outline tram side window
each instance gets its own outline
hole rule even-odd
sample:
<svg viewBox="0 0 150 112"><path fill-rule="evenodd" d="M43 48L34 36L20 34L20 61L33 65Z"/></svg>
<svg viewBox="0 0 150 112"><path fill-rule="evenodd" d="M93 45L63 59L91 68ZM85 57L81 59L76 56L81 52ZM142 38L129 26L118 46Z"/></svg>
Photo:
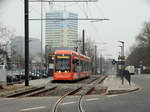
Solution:
<svg viewBox="0 0 150 112"><path fill-rule="evenodd" d="M85 61L83 61L83 71L88 71L90 69L89 66L89 62Z"/></svg>
<svg viewBox="0 0 150 112"><path fill-rule="evenodd" d="M88 70L88 62L81 60L80 64L82 69L81 72L89 71Z"/></svg>
<svg viewBox="0 0 150 112"><path fill-rule="evenodd" d="M73 61L72 68L74 72L79 72L80 71L79 64L79 60L75 59L73 59Z"/></svg>
<svg viewBox="0 0 150 112"><path fill-rule="evenodd" d="M72 64L73 62L72 66L72 70L75 72L83 72L88 71L89 68L90 70L89 66L89 62L88 62L81 60L80 61L76 59L73 59L73 60Z"/></svg>

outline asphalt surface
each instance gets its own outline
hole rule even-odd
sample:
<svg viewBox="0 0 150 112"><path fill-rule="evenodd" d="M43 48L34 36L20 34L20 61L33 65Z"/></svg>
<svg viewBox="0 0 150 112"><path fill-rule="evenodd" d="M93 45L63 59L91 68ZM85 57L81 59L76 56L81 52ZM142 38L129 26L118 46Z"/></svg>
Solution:
<svg viewBox="0 0 150 112"><path fill-rule="evenodd" d="M139 91L125 94L121 95L117 95L109 96L104 97L99 100L95 101L87 102L86 101L84 106L85 112L150 112L150 85L150 76L132 76L132 80L142 88Z"/></svg>
<svg viewBox="0 0 150 112"><path fill-rule="evenodd" d="M102 96L97 95L93 96L87 96L82 99L82 104L84 111L85 112L150 112L150 87L150 75L144 75L142 76L132 76L132 80L141 88L140 90L136 92L128 93L120 95ZM50 112L52 109L55 103L58 99L58 97L33 97L31 98L16 98L10 99L4 98L0 99L0 112ZM58 109L58 112L79 112L79 108L78 103L80 96L69 96L62 102Z"/></svg>

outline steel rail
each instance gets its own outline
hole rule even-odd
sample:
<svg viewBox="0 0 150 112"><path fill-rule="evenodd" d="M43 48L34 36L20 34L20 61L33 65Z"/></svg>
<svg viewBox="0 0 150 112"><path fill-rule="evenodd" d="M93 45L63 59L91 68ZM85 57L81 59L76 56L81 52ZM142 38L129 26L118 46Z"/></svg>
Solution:
<svg viewBox="0 0 150 112"><path fill-rule="evenodd" d="M29 97L38 95L48 91L52 91L58 87L56 86L49 88L44 88L38 91L32 92L23 96L24 97Z"/></svg>
<svg viewBox="0 0 150 112"><path fill-rule="evenodd" d="M79 112L85 112L85 110L83 109L83 106L82 106L82 100L85 95L89 94L94 89L94 87L92 87L85 94L82 94L79 100ZM101 84L108 76L103 77L104 78L100 77L99 79L92 81L91 83L94 83L95 86L98 83ZM98 80L101 79L100 83ZM101 78L102 78L102 79Z"/></svg>
<svg viewBox="0 0 150 112"><path fill-rule="evenodd" d="M81 95L81 96L79 100L79 111L81 112L85 112L82 106L82 100L84 95Z"/></svg>
<svg viewBox="0 0 150 112"><path fill-rule="evenodd" d="M55 104L52 110L52 112L57 112L58 107L59 105L63 100L63 99L69 95L71 95L75 93L77 91L81 89L81 87L80 87L76 89L71 91L72 92L69 92L60 97Z"/></svg>
<svg viewBox="0 0 150 112"><path fill-rule="evenodd" d="M44 87L44 86L40 87L34 88L32 90L32 88L28 90L22 91L5 96L7 97L19 97L26 94L33 92L38 91L45 88Z"/></svg>

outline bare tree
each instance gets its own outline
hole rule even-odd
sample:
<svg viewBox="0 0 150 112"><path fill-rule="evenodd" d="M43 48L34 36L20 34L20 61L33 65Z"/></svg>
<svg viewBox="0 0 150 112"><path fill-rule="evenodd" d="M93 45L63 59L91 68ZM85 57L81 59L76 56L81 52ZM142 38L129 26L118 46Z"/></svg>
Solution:
<svg viewBox="0 0 150 112"><path fill-rule="evenodd" d="M14 33L15 31L14 30L10 30L7 26L3 25L0 23L0 39L2 43L0 43L1 44L9 44L14 37Z"/></svg>
<svg viewBox="0 0 150 112"><path fill-rule="evenodd" d="M150 22L146 22L144 25L144 26L141 32L136 38L137 45L132 46L131 50L132 48L132 50L130 54L127 59L127 64L131 64L137 66L139 66L139 62L142 61L143 63L143 65L148 66L150 66L150 51L149 53L150 49Z"/></svg>
<svg viewBox="0 0 150 112"><path fill-rule="evenodd" d="M1 23L0 24L0 52L1 50L0 55L4 55L3 56L2 58L6 58L4 59L0 59L4 61L5 60L6 60L6 61L5 65L7 62L7 65L10 65L10 60L8 54L8 52L12 51L10 49L10 45L11 41L14 37L14 31L9 29L9 28L4 25ZM3 61L2 63L4 63ZM9 66L8 67L9 69Z"/></svg>

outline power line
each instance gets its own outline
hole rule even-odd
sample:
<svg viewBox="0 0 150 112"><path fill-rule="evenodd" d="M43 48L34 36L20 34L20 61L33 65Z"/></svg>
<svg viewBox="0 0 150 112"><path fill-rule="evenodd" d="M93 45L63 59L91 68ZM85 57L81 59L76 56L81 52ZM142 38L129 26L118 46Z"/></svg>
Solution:
<svg viewBox="0 0 150 112"><path fill-rule="evenodd" d="M56 1L52 0L43 0L42 2L97 2L99 0L54 0ZM28 2L40 2L42 1L40 0L31 0Z"/></svg>
<svg viewBox="0 0 150 112"><path fill-rule="evenodd" d="M105 19L97 18L46 18L42 19L36 18L31 18L28 20L63 20L61 21L68 20L94 20L103 21L108 20L110 19L104 18Z"/></svg>
<svg viewBox="0 0 150 112"><path fill-rule="evenodd" d="M33 11L41 15L41 13L37 10L31 6L29 7L30 9L29 13L31 13ZM24 5L24 1L22 0L20 0L21 4L23 3Z"/></svg>
<svg viewBox="0 0 150 112"><path fill-rule="evenodd" d="M95 3L92 3L99 9L97 10L101 11L102 15L102 16L106 17L105 16L101 8ZM99 13L98 12L98 14L99 14Z"/></svg>
<svg viewBox="0 0 150 112"><path fill-rule="evenodd" d="M88 19L88 13L87 15L86 11L84 11L78 3L77 1L77 4L80 9L85 15Z"/></svg>

